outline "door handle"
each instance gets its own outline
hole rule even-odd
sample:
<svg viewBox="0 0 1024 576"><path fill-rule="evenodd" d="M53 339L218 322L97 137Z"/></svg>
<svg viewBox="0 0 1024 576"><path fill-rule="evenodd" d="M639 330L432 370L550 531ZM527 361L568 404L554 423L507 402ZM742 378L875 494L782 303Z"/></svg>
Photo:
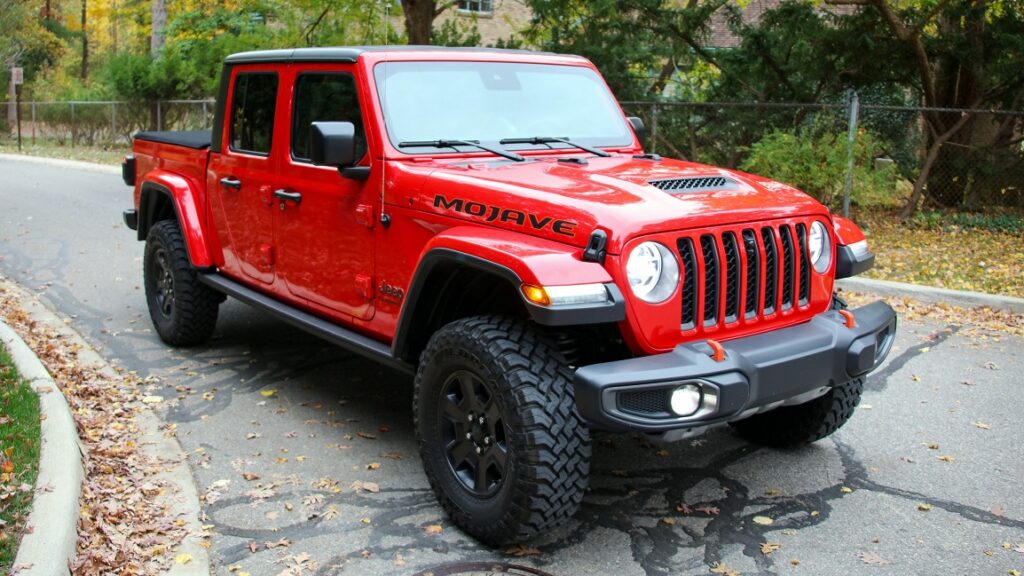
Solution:
<svg viewBox="0 0 1024 576"><path fill-rule="evenodd" d="M219 182L222 187L232 188L236 190L240 190L241 185L241 181L237 179L230 177L221 178Z"/></svg>
<svg viewBox="0 0 1024 576"><path fill-rule="evenodd" d="M301 193L297 192L289 191L284 189L274 190L274 196L282 201L286 201L295 202L296 204L301 203Z"/></svg>

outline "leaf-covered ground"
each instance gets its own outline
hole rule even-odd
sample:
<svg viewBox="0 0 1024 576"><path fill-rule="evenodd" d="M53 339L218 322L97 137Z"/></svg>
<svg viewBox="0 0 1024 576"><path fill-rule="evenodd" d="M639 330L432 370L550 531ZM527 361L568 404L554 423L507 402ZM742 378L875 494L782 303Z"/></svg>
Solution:
<svg viewBox="0 0 1024 576"><path fill-rule="evenodd" d="M173 549L186 535L185 520L173 517L162 496L170 487L157 477L163 471L163 464L140 450L140 432L134 418L142 408L139 379L130 374L112 377L96 367L85 366L78 358L79 348L67 336L29 317L13 292L0 287L0 315L22 338L41 360L66 398L76 424L83 449L84 478L80 503L77 556L71 564L72 573L79 575L119 574L126 575L163 573L174 562Z"/></svg>
<svg viewBox="0 0 1024 576"><path fill-rule="evenodd" d="M1020 297L1024 297L1024 235L1018 231L967 227L953 223L912 221L906 225L900 222L894 209L861 209L853 214L853 219L865 230L869 245L876 255L875 267L864 275L868 277L960 290L966 290Z"/></svg>
<svg viewBox="0 0 1024 576"><path fill-rule="evenodd" d="M6 574L10 569L16 555L21 536L26 528L25 522L30 511L37 476L40 444L40 417L38 397L28 384L15 372L6 351L0 345L0 574Z"/></svg>

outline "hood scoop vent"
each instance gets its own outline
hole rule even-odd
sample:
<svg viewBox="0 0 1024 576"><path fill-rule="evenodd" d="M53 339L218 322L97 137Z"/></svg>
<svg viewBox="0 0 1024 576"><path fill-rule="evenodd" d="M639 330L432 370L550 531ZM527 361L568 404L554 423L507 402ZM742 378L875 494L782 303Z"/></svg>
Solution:
<svg viewBox="0 0 1024 576"><path fill-rule="evenodd" d="M697 176L695 177L690 177L655 180L648 181L648 184L652 185L664 191L672 193L698 192L721 190L732 188L736 186L737 182L729 178L721 176Z"/></svg>

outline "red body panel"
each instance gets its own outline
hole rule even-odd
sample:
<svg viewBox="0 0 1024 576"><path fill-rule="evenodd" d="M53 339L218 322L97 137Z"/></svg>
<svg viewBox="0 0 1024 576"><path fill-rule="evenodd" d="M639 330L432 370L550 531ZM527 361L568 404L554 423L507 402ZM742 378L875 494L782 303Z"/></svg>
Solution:
<svg viewBox="0 0 1024 576"><path fill-rule="evenodd" d="M140 177L170 188L178 205L194 265L219 267L221 273L276 298L385 342L392 340L404 303L383 287L407 291L423 254L440 247L464 252L511 269L525 282L548 286L615 281L627 299L627 318L620 325L624 337L636 353L662 352L684 341L705 338L728 339L806 321L829 306L834 272L810 273L809 299L796 307L705 328L681 329L679 293L657 306L634 299L624 275L627 252L643 240L655 240L672 249L678 237L697 237L706 231L739 233L761 223L809 223L813 218L833 223L835 246L863 239L862 232L848 220L832 217L822 205L791 187L756 176L683 161L634 158L642 149L637 141L605 158L565 149L521 152L532 161L512 164L485 152L418 155L396 149L386 136L383 115L379 113L372 69L386 61L463 60L539 63L594 68L587 60L569 56L503 53L402 50L363 52L355 64L329 63L238 64L233 71L275 71L279 79L272 149L266 157L230 151L227 113L220 154L200 151L142 141L134 143ZM369 150L360 163L371 167L370 176L365 182L342 178L335 169L295 161L290 155L292 101L296 76L305 71L349 72L355 77ZM734 182L724 189L671 194L647 183L653 179L722 175ZM608 258L603 265L582 261L582 252L595 228L608 233ZM283 204L272 197L275 189L302 192L301 204ZM242 180L241 190L229 190L218 183L223 176ZM587 157L586 166L556 161L568 156ZM388 227L379 223L383 213L390 219Z"/></svg>
<svg viewBox="0 0 1024 576"><path fill-rule="evenodd" d="M164 188L172 194L187 244L191 263L197 267L206 268L214 265L210 242L208 241L207 200L205 192L206 168L208 151L140 140L136 140L133 149L136 159L136 173L142 176L137 178L134 193L135 204L138 209L143 182L151 182Z"/></svg>

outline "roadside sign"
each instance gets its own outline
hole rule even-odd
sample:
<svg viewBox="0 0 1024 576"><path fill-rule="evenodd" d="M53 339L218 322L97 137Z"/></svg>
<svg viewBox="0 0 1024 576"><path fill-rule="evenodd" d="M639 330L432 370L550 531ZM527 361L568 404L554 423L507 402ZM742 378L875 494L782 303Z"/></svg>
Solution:
<svg viewBox="0 0 1024 576"><path fill-rule="evenodd" d="M11 80L13 85L23 85L24 81L23 67L12 67L11 70Z"/></svg>

